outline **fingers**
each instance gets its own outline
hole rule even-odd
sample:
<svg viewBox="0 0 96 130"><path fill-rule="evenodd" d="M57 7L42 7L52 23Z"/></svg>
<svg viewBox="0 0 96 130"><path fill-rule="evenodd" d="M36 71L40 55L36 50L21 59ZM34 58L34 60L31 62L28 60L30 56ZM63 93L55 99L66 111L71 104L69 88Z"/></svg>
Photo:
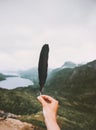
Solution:
<svg viewBox="0 0 96 130"><path fill-rule="evenodd" d="M46 101L41 97L43 96L38 96L37 98L40 102L42 105L43 107L46 103Z"/></svg>
<svg viewBox="0 0 96 130"><path fill-rule="evenodd" d="M39 99L38 100L42 103L40 104L45 105L47 103L58 103L58 101L51 97L47 95L42 95L38 97Z"/></svg>
<svg viewBox="0 0 96 130"><path fill-rule="evenodd" d="M47 95L41 95L44 100L48 102L46 103L53 103L58 104L58 101L55 99Z"/></svg>
<svg viewBox="0 0 96 130"><path fill-rule="evenodd" d="M47 95L41 95L44 100L49 100L51 102L56 100L51 97Z"/></svg>

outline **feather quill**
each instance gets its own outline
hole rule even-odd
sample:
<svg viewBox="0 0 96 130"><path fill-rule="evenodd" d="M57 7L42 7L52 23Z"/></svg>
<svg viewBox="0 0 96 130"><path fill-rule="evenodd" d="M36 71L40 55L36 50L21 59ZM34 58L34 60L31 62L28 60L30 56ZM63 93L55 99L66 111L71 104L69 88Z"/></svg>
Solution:
<svg viewBox="0 0 96 130"><path fill-rule="evenodd" d="M48 64L48 58L49 50L49 46L50 45L47 44L43 45L43 46L41 50L39 59L38 68L39 84L40 86L40 94L42 94L42 90L46 81L47 76Z"/></svg>

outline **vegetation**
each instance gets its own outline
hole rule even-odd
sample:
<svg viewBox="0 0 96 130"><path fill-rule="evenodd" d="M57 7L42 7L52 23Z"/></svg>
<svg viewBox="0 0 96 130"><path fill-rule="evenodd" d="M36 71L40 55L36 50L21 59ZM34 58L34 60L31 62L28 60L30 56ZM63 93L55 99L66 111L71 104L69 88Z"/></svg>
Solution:
<svg viewBox="0 0 96 130"><path fill-rule="evenodd" d="M34 91L36 90L33 90L32 92L31 87L27 87L29 88L20 88L12 90L8 90L0 88L0 109L2 109L8 112L14 113L17 114L25 114L36 113L38 110L40 106L38 104L36 97L36 95L34 95Z"/></svg>
<svg viewBox="0 0 96 130"><path fill-rule="evenodd" d="M62 69L62 70L58 68L52 72L51 73L51 78L48 78L44 92L45 94L49 94L50 95L58 100L59 100L59 105L60 103L58 114L58 122L61 128L61 130L96 130L96 60L85 65L83 65L79 67ZM37 130L44 130L46 129L42 115L42 109L36 98L39 94L38 85L33 85L35 86L31 86L23 88L17 88L12 90L0 89L0 109L11 112L16 114L20 114L23 115L19 118L20 120L29 122L37 126Z"/></svg>

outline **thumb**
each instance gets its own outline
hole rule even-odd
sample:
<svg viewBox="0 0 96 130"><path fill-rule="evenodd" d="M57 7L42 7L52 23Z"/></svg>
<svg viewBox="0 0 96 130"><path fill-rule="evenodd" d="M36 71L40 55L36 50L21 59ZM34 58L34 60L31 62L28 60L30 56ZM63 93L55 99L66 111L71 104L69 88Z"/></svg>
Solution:
<svg viewBox="0 0 96 130"><path fill-rule="evenodd" d="M42 105L43 107L46 103L46 101L41 97L43 96L38 96L37 98Z"/></svg>

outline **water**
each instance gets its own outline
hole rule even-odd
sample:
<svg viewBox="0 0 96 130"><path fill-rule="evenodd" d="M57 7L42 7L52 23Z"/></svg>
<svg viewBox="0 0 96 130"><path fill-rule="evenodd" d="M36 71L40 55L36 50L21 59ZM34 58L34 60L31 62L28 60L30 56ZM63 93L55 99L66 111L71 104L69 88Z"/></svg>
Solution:
<svg viewBox="0 0 96 130"><path fill-rule="evenodd" d="M20 87L25 87L29 85L33 85L33 82L31 80L19 77L8 77L6 80L0 81L0 88L15 89L13 88Z"/></svg>

